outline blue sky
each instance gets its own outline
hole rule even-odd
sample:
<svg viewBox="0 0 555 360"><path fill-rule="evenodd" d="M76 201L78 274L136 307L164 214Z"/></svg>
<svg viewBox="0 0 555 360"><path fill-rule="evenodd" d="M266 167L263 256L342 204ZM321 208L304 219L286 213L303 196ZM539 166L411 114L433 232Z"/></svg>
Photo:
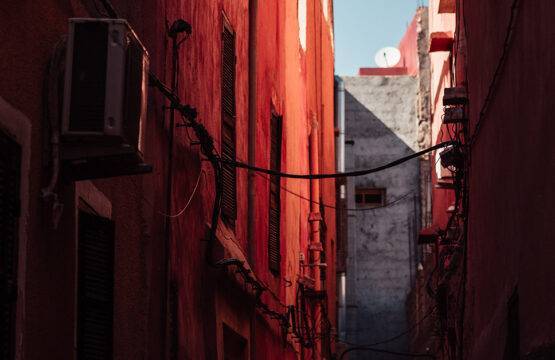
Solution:
<svg viewBox="0 0 555 360"><path fill-rule="evenodd" d="M374 56L379 49L386 46L397 46L407 27L414 15L418 4L422 3L426 4L428 0L334 0L335 41L335 72L339 75L357 75L359 67L375 67Z"/></svg>

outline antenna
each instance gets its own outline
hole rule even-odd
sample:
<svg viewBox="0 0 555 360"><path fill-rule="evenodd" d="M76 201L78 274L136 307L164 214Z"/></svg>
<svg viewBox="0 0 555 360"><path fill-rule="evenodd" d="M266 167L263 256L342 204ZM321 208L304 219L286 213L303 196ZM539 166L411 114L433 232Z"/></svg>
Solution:
<svg viewBox="0 0 555 360"><path fill-rule="evenodd" d="M384 68L388 68L396 66L399 62L401 58L401 53L397 48L393 47L386 47L379 50L378 51L375 56L375 62L379 67Z"/></svg>

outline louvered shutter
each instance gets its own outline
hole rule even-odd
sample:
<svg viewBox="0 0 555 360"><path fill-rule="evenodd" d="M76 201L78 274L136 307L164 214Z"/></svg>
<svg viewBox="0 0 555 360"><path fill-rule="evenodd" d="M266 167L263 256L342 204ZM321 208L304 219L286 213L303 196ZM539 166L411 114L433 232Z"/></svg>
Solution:
<svg viewBox="0 0 555 360"><path fill-rule="evenodd" d="M278 176L270 175L270 182L269 205L269 231L268 246L269 268L275 273L280 273L280 263L281 259L280 250L280 194L281 190L280 183L281 178ZM270 130L270 166L272 170L281 171L281 153L282 131L282 117L272 114L271 119Z"/></svg>
<svg viewBox="0 0 555 360"><path fill-rule="evenodd" d="M235 161L236 157L236 137L235 90L235 36L229 25L225 25L222 35L222 68L221 91L221 110L222 114L221 127L221 157L224 159ZM236 196L236 167L229 165L223 165L222 174L223 187L222 202L222 215L227 222L233 225L237 215L236 212L237 203Z"/></svg>
<svg viewBox="0 0 555 360"><path fill-rule="evenodd" d="M79 216L78 272L78 317L77 322L78 332L78 360L103 360L112 358L113 328L113 297L114 275L114 224L111 220L80 211Z"/></svg>
<svg viewBox="0 0 555 360"><path fill-rule="evenodd" d="M21 150L19 145L0 131L0 251L0 359L5 360L14 358L15 317L16 313L17 281L18 233L19 217L19 207Z"/></svg>

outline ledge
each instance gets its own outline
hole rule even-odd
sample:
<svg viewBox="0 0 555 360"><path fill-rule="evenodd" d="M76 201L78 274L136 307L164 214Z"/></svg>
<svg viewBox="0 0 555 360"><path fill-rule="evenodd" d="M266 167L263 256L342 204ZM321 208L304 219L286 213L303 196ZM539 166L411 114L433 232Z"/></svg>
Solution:
<svg viewBox="0 0 555 360"><path fill-rule="evenodd" d="M455 13L456 11L456 5L455 0L440 0L439 2L438 13L442 14L447 13Z"/></svg>
<svg viewBox="0 0 555 360"><path fill-rule="evenodd" d="M429 52L451 51L454 41L454 36L452 32L434 32L430 34L430 47Z"/></svg>

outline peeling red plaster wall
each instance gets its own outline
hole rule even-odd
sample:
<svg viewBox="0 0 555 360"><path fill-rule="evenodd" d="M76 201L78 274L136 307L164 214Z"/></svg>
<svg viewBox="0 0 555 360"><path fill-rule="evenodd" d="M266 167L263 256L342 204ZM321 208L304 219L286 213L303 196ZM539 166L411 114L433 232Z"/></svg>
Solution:
<svg viewBox="0 0 555 360"><path fill-rule="evenodd" d="M22 348L26 359L38 359L46 352L59 359L74 359L74 250L72 207L73 187L63 183L60 191L66 206L59 232L42 231L50 220L47 208L43 209L39 200L39 191L49 172L43 155L44 121L42 117L42 86L46 65L55 41L67 31L67 18L86 17L94 10L90 2L73 0L62 3L53 0L32 4L3 2L0 21L8 31L0 31L0 68L4 75L0 88L0 95L32 120L31 206L25 302L19 305L25 308ZM114 334L114 358L161 358L163 350L163 294L165 285L163 265L164 219L157 213L165 209L167 161L168 113L162 110L163 98L151 88L149 96L145 160L154 166L153 174L93 181L96 186L111 202L116 229L116 266ZM312 51L317 40L322 63L307 63L307 55L299 43L297 3L279 1L259 2L259 29L257 123L257 165L268 167L268 126L271 104L284 116L283 171L308 172L308 113L319 114L322 132L322 170L334 172L333 125L333 57L331 17L324 22L319 0L311 0L308 6L320 27L315 38L313 28L308 28L308 52ZM248 1L221 0L161 3L153 0L134 2L114 0L114 6L132 25L150 53L151 70L169 84L171 77L171 47L165 33L167 24L181 17L191 23L194 32L180 49L180 98L198 109L199 119L214 137L218 149L220 129L220 57L222 18L224 12L236 32L237 60L237 157L247 161L248 94ZM172 213L179 211L189 198L200 171L204 171L197 194L183 216L172 220L171 268L178 291L178 357L196 359L221 357L221 319L233 319L242 329L250 327L252 313L235 310L217 290L231 280L227 275L207 267L204 261L206 226L211 214L214 191L210 166L199 161L197 146L191 146L184 129L176 129ZM267 260L268 182L256 176L256 236L254 244L246 244L247 172L238 169L238 218L234 240L246 252L251 245L256 255L251 264L259 277L287 304L294 303L295 288L285 288L286 280L295 282L299 274L299 256L307 249L309 202L282 191L282 277L269 274ZM257 314L253 334L259 354L275 354L276 358L296 358L297 351L290 346L283 348L277 323ZM334 305L333 239L335 215L327 210L328 242L328 286L329 304ZM310 195L308 181L282 179L282 185L306 197ZM323 203L335 204L334 182L327 181L323 186ZM317 65L318 86L306 83ZM248 303L250 297L243 293L243 300Z"/></svg>

